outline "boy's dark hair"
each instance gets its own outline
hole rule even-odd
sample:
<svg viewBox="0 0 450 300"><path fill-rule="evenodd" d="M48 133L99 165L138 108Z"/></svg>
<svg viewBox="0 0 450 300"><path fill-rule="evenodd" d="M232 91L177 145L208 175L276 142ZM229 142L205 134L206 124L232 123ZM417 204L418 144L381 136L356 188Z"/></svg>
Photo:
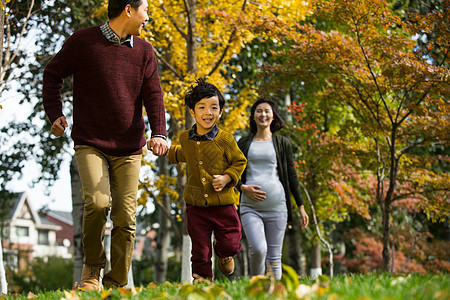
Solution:
<svg viewBox="0 0 450 300"><path fill-rule="evenodd" d="M264 98L260 98L252 105L251 109L250 122L250 130L252 134L256 134L257 130L257 126L255 121L254 118L256 109L258 105L262 103L266 103L270 105L272 109L273 113L273 120L270 126L270 129L272 133L276 132L283 128L285 124L280 115L278 109L278 105L274 102L271 100Z"/></svg>
<svg viewBox="0 0 450 300"><path fill-rule="evenodd" d="M201 100L205 98L210 98L216 96L218 97L221 112L225 103L225 99L222 94L216 86L212 84L207 82L203 78L199 78L196 80L197 86L191 86L185 96L185 103L190 109L195 110L195 104Z"/></svg>
<svg viewBox="0 0 450 300"><path fill-rule="evenodd" d="M119 16L123 12L125 8L128 4L133 8L137 10L142 3L142 1L147 1L145 0L109 0L108 7L108 16L109 20L113 19Z"/></svg>

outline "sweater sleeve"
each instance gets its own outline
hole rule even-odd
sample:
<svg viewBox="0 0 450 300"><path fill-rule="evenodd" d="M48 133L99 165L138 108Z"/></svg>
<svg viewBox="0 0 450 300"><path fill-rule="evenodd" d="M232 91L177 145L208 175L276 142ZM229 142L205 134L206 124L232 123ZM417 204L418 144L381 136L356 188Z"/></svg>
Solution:
<svg viewBox="0 0 450 300"><path fill-rule="evenodd" d="M186 159L183 150L182 146L178 145L172 145L169 149L168 154L168 158L171 163L176 164L180 163L181 162L186 162Z"/></svg>
<svg viewBox="0 0 450 300"><path fill-rule="evenodd" d="M241 152L243 152L244 156L245 156L244 152L245 142L246 139L245 138L241 138L237 143L238 147ZM242 178L245 172L246 168L245 168L243 172L243 173L239 179L236 185L236 189L240 192L242 192L241 189L241 187L244 183Z"/></svg>
<svg viewBox="0 0 450 300"><path fill-rule="evenodd" d="M285 147L286 153L285 157L287 161L287 165L288 171L287 169L289 184L290 191L294 198L297 205L298 206L304 205L303 204L303 202L301 190L297 174L294 165L293 160L293 156L292 147L290 142L286 137L285 142Z"/></svg>
<svg viewBox="0 0 450 300"><path fill-rule="evenodd" d="M145 73L142 91L144 105L146 110L152 133L150 134L153 136L158 135L167 137L166 128L166 121L164 104L163 99L163 94L158 73L158 67L155 55L152 46L148 43L148 50L150 54L149 60L146 68Z"/></svg>
<svg viewBox="0 0 450 300"><path fill-rule="evenodd" d="M43 103L46 114L52 125L56 119L63 115L62 109L61 94L60 90L63 84L63 80L76 72L76 38L73 34L64 44L61 49L51 60L44 69L43 76Z"/></svg>

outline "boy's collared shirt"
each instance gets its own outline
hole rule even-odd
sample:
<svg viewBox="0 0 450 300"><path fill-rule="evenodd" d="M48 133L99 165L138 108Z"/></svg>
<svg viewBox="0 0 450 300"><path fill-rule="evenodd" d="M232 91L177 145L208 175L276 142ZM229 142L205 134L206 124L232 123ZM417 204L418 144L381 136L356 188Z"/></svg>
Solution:
<svg viewBox="0 0 450 300"><path fill-rule="evenodd" d="M192 128L190 130L188 139L192 139L196 141L202 141L213 140L217 135L219 131L217 124L216 123L210 131L203 135L199 135L197 132L197 126L195 123Z"/></svg>
<svg viewBox="0 0 450 300"><path fill-rule="evenodd" d="M100 26L101 31L103 34L107 39L109 41L113 43L120 44L124 44L132 48L133 48L133 35L129 35L123 42L120 42L120 38L111 28L108 21L106 23Z"/></svg>

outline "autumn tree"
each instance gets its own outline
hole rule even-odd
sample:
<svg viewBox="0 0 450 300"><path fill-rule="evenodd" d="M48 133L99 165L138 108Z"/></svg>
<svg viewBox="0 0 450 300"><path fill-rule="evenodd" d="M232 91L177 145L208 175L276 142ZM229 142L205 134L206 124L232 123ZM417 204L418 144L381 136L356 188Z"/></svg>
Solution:
<svg viewBox="0 0 450 300"><path fill-rule="evenodd" d="M21 45L29 27L29 21L34 9L34 0L24 2L17 2L9 3L11 0L0 0L0 96L11 81L13 81L18 74L14 71L15 67L19 67L23 56L23 49ZM10 135L7 134L8 129L3 129L0 133L0 140L2 147L0 154L1 161L0 172L0 224L0 292L7 294L7 284L2 253L3 222L8 213L14 199L15 195L8 191L7 186L10 180L20 174L27 156L25 153L33 147L24 141L17 143L11 143ZM2 103L5 100L0 97L0 110L3 110Z"/></svg>
<svg viewBox="0 0 450 300"><path fill-rule="evenodd" d="M157 57L161 65L160 76L165 96L166 111L170 114L169 129L172 141L176 142L178 134L183 130L191 127L193 121L184 104L184 96L189 86L193 84L197 78L202 77L215 84L222 92L227 93L227 88L232 85L233 77L227 77L227 67L231 58L240 51L244 43L252 40L255 36L248 30L239 30L230 23L240 18L252 19L258 16L257 11L264 11L272 15L277 14L282 18L300 20L305 11L304 6L297 4L297 9L292 11L288 2L276 0L268 3L250 2L244 0L233 3L225 1L220 2L189 0L179 1L149 1L149 15L151 19L142 36L152 44ZM229 97L220 126L230 132L234 132L239 128L245 127L247 120L246 109L248 105L254 98L251 85L244 87L235 97ZM176 181L177 193L171 193L172 199L181 203L186 179L184 166L176 166L177 177ZM155 190L155 187L164 186L159 180L165 180L165 176L152 180L154 176L148 176L142 183L141 187L145 190ZM167 189L154 194L157 202ZM188 239L186 230L183 224L183 242ZM181 204L181 221L186 222ZM147 197L142 197L141 204L145 204ZM166 206L162 202L159 207ZM103 11L107 10L105 4Z"/></svg>
<svg viewBox="0 0 450 300"><path fill-rule="evenodd" d="M284 63L271 69L279 76L289 76L307 84L317 85L317 101L325 100L352 113L338 134L345 142L347 158L356 157L369 175L373 175L376 183L373 189L374 201L381 207L383 242L383 269L391 272L391 226L390 221L393 205L405 199L413 200L416 208L424 211L432 221L440 221L448 216L448 206L449 178L447 174L434 172L431 167L438 162L436 157L418 157L412 150L419 147L448 146L448 94L449 72L448 68L449 34L449 2L445 1L443 8L424 16L416 15L404 21L392 12L386 1L313 1L316 8L314 15L317 19L333 20L335 30L321 30L311 24L299 25L295 30L278 27L292 42L292 48L277 53L286 58ZM425 47L419 48L413 38L417 33L430 39ZM432 54L437 47L441 50L439 57ZM358 166L348 161L349 165ZM337 185L341 190L343 185Z"/></svg>
<svg viewBox="0 0 450 300"><path fill-rule="evenodd" d="M4 188L16 175L20 174L25 162L33 161L41 166L41 174L33 182L46 182L50 187L59 176L62 160L71 158L73 151L70 145L69 133L57 139L52 138L50 134L50 125L44 113L41 98L43 69L52 57L60 48L65 39L76 30L96 24L99 20L92 18L92 14L99 4L101 0L71 1L50 1L7 0L8 17L5 23L6 38L4 39L7 49L3 51L3 66L10 62L9 68L2 67L0 90L4 89L6 85L6 79L11 83L10 90L16 90L15 99L23 106L31 107L32 111L27 120L22 122L14 121L1 128L0 135L1 146L0 155L2 163L0 169L2 206L6 204L4 192L8 191ZM81 196L81 187L77 179L76 161L72 159L71 173L72 177L72 195L74 227L81 230L81 218L84 202ZM83 257L81 243L81 232L75 239L75 268L74 275L75 281L79 281ZM72 101L71 88L71 79L65 81L62 91L63 99L63 105L66 109ZM28 48L19 45L26 38ZM2 109L7 112L9 108L5 105ZM3 102L3 97L0 101L0 107ZM28 38L36 33L32 39Z"/></svg>

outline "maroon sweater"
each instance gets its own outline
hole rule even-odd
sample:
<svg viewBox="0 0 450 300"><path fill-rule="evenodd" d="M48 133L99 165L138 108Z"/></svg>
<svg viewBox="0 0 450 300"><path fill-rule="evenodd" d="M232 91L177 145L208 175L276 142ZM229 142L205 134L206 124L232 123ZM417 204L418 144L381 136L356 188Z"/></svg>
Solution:
<svg viewBox="0 0 450 300"><path fill-rule="evenodd" d="M145 142L144 133L145 127L142 114L142 107L145 106L153 135L161 135L166 136L166 123L162 89L160 84L156 59L151 44L137 37L133 37L133 47L112 43L101 33L100 26L79 30L66 40L62 48L46 66L43 76L43 100L45 111L52 124L58 117L63 116L60 90L64 79L73 73L73 124L71 136L75 145L89 145L95 147L109 155L118 156L141 154Z"/></svg>

